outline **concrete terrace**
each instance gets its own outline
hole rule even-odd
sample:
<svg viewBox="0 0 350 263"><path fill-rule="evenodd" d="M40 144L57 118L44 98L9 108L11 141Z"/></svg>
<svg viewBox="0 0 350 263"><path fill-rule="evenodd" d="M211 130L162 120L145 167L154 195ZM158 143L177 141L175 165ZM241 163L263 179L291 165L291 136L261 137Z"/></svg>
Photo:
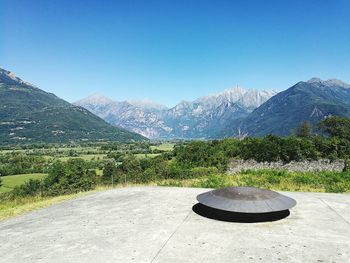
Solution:
<svg viewBox="0 0 350 263"><path fill-rule="evenodd" d="M350 262L350 196L343 194L299 193L283 193L297 200L297 206L291 210L290 216L279 221L263 223L242 223L222 222L202 217L192 211L192 207L196 203L196 195L209 189L155 187L130 187L95 193L75 200L71 200L12 219L0 222L0 248L1 262L168 262L330 262Z"/></svg>

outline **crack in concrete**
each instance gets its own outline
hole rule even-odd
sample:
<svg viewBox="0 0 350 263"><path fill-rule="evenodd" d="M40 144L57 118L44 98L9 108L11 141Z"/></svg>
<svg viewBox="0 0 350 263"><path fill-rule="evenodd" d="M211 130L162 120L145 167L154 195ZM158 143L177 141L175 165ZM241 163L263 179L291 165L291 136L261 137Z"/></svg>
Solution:
<svg viewBox="0 0 350 263"><path fill-rule="evenodd" d="M153 263L155 259L156 259L163 249L174 235L183 224L188 218L190 215L192 211L192 208L182 222L178 225L174 231L169 237L166 241L158 251L151 261L149 262L152 263Z"/></svg>
<svg viewBox="0 0 350 263"><path fill-rule="evenodd" d="M317 198L323 203L331 210L335 213L341 218L350 226L350 222L339 213L327 203L327 202L320 198Z"/></svg>

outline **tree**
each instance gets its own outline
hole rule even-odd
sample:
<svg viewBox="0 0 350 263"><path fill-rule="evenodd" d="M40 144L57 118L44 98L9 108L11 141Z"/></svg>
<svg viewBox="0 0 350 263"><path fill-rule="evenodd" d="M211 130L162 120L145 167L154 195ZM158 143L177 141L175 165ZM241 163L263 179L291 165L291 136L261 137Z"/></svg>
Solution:
<svg viewBox="0 0 350 263"><path fill-rule="evenodd" d="M114 178L116 171L116 166L114 161L108 161L104 166L102 178L101 178L103 182L108 183L114 184Z"/></svg>
<svg viewBox="0 0 350 263"><path fill-rule="evenodd" d="M52 166L49 170L49 174L45 179L43 183L44 190L44 194L49 196L53 196L62 194L66 194L75 193L81 191L86 191L90 190L94 188L96 184L96 174L95 170L89 169L88 165L89 164L82 159L79 158L75 159L71 159L66 162L62 162L58 161L52 165Z"/></svg>
<svg viewBox="0 0 350 263"><path fill-rule="evenodd" d="M327 134L332 137L336 137L348 140L350 140L350 119L348 118L341 117L335 116L331 116L333 117L328 117L318 124L318 127Z"/></svg>
<svg viewBox="0 0 350 263"><path fill-rule="evenodd" d="M297 129L296 134L299 137L306 138L310 138L312 134L312 132L311 125L307 122L302 122Z"/></svg>

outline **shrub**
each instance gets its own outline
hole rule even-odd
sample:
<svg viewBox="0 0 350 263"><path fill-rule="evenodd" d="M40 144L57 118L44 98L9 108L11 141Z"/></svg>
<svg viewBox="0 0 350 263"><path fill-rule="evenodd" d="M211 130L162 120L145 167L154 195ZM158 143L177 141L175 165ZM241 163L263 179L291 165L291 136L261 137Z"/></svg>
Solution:
<svg viewBox="0 0 350 263"><path fill-rule="evenodd" d="M333 183L331 184L327 184L325 187L325 191L331 193L342 193L347 191L348 189L348 188L345 184L341 183Z"/></svg>
<svg viewBox="0 0 350 263"><path fill-rule="evenodd" d="M210 175L208 178L202 181L201 181L199 185L197 185L198 187L209 188L217 188L224 187L226 186L226 182L225 178L221 175Z"/></svg>
<svg viewBox="0 0 350 263"><path fill-rule="evenodd" d="M15 187L12 193L15 196L22 196L20 197L29 196L34 196L39 194L40 192L41 194L42 187L41 182L40 180L30 179L30 180L24 183L23 185Z"/></svg>
<svg viewBox="0 0 350 263"><path fill-rule="evenodd" d="M116 166L114 161L109 161L105 163L103 170L103 174L101 178L101 182L109 184L114 183L113 177L116 175Z"/></svg>
<svg viewBox="0 0 350 263"><path fill-rule="evenodd" d="M218 169L215 167L196 167L191 169L191 177L196 178L207 176L211 175L216 174L218 173Z"/></svg>

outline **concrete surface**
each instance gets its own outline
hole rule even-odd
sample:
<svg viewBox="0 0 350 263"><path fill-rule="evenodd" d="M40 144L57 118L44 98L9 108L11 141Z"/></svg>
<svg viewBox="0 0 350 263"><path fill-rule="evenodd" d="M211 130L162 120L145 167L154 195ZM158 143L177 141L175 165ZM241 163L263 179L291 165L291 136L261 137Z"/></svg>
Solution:
<svg viewBox="0 0 350 263"><path fill-rule="evenodd" d="M172 262L334 262L350 262L350 196L338 194L294 193L283 193L297 200L297 206L291 210L290 216L279 221L263 223L234 223L218 221L199 216L191 210L196 201L196 195L208 189L152 187L137 187L111 190L97 193L77 199L68 201L15 218L0 223L0 262Z"/></svg>

